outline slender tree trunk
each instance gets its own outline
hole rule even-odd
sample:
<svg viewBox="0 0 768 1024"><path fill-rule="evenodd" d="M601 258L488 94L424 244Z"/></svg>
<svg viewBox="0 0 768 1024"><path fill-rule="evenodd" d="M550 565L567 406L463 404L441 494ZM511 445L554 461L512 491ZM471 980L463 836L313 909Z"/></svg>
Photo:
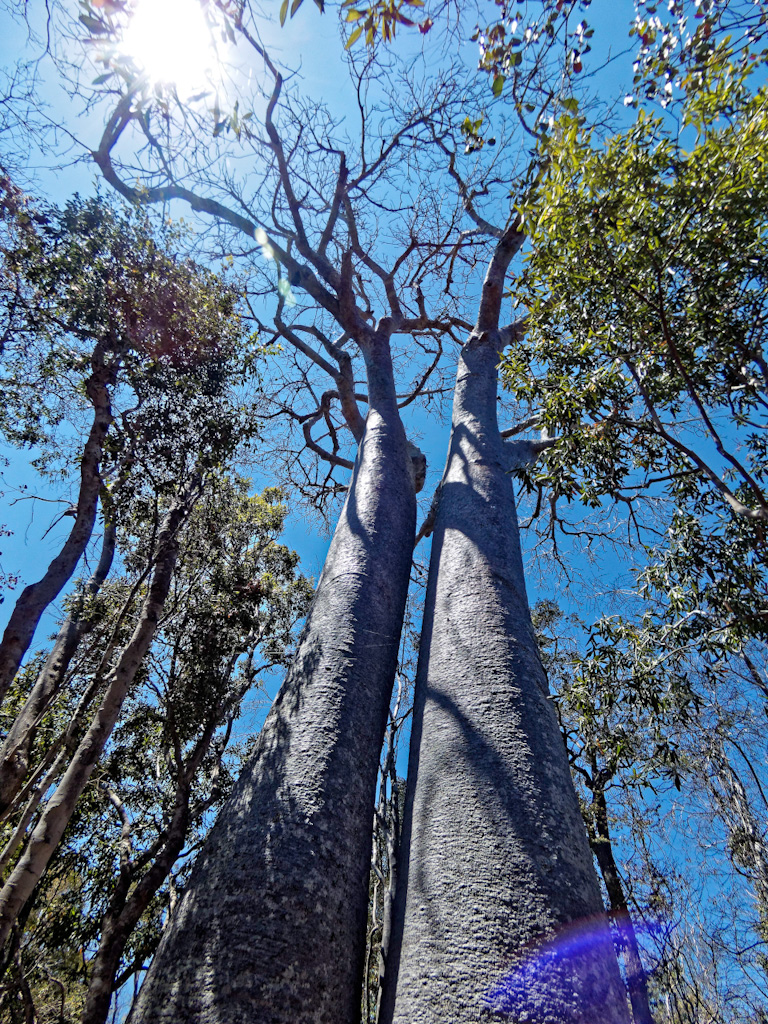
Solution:
<svg viewBox="0 0 768 1024"><path fill-rule="evenodd" d="M191 486L183 498L177 501L166 516L158 540L158 554L151 584L132 637L108 677L106 691L89 727L54 793L48 801L21 857L0 892L0 946L5 943L15 920L29 898L57 847L74 811L75 805L87 783L115 726L129 689L155 634L159 618L169 591L178 551L177 532L189 513L197 493L197 486Z"/></svg>
<svg viewBox="0 0 768 1024"><path fill-rule="evenodd" d="M16 718L0 750L0 816L4 814L18 794L29 768L29 756L41 718L60 689L70 662L85 631L87 622L82 615L86 600L96 594L109 573L114 556L116 536L114 524L108 521L105 526L101 555L98 564L76 607L61 626L54 645L22 709Z"/></svg>
<svg viewBox="0 0 768 1024"><path fill-rule="evenodd" d="M710 740L710 750L704 769L709 789L732 841L729 845L730 856L739 872L747 876L753 889L758 915L758 927L760 932L768 935L768 847L765 830L755 813L746 790L737 772L726 753L720 726ZM755 778L757 777L745 751L731 738Z"/></svg>
<svg viewBox="0 0 768 1024"><path fill-rule="evenodd" d="M65 737L59 737L47 751L40 765L38 765L31 779L27 782L23 795L27 797L27 801L10 837L0 852L0 877L4 876L7 868L24 842L28 828L34 817L40 804L48 790L55 782L68 754Z"/></svg>
<svg viewBox="0 0 768 1024"><path fill-rule="evenodd" d="M136 925L171 870L183 847L189 823L189 794L188 785L177 789L175 808L161 850L137 883L130 864L121 865L121 874L102 923L102 931L98 950L90 965L89 984L81 1024L104 1024L108 1017L116 976L125 947Z"/></svg>
<svg viewBox="0 0 768 1024"><path fill-rule="evenodd" d="M381 1021L402 1024L463 1024L496 1019L541 1024L624 1024L630 1019L624 991L564 747L536 645L527 601L514 499L510 449L500 437L496 419L496 368L499 358L498 312L481 306L481 317L459 361L450 446L436 517L416 687L401 862L390 962L387 968ZM500 300L501 281L492 264L484 288L497 288L491 307ZM532 446L520 442L515 450L530 459Z"/></svg>
<svg viewBox="0 0 768 1024"><path fill-rule="evenodd" d="M137 924L177 861L186 840L191 816L203 813L210 805L210 801L198 806L193 812L190 806L190 786L211 746L217 727L221 724L227 704L221 703L210 717L203 732L183 765L179 764L173 808L166 829L149 848L136 858L132 856L131 823L121 804L117 804L118 812L123 820L123 834L121 838L119 875L103 919L99 947L89 966L89 981L81 1024L106 1024L113 992L117 989L116 977L125 948Z"/></svg>
<svg viewBox="0 0 768 1024"><path fill-rule="evenodd" d="M92 534L102 482L99 470L104 442L112 421L111 404L107 386L114 381L115 366L105 361L104 345L98 344L92 358L93 371L86 384L87 393L94 410L92 425L83 452L81 462L81 478L76 517L72 529L59 554L53 559L44 575L37 583L27 586L19 597L0 643L0 700L5 696L31 643L41 617L51 602L55 600L74 572Z"/></svg>
<svg viewBox="0 0 768 1024"><path fill-rule="evenodd" d="M383 895L382 916L382 930L378 960L378 983L376 1021L380 1019L382 994L384 989L384 981L391 943L394 900L397 889L398 867L398 825L396 808L398 797L396 786L396 776L393 764L391 799L393 805L383 837L386 843L386 849L388 873Z"/></svg>
<svg viewBox="0 0 768 1024"><path fill-rule="evenodd" d="M382 327L365 345L370 410L347 497L295 658L257 742L256 749L207 840L131 1013L132 1024L268 1024L359 1024L375 788L408 586L415 525L415 495L406 439L397 408L387 329Z"/></svg>
<svg viewBox="0 0 768 1024"><path fill-rule="evenodd" d="M607 891L610 907L610 915L619 934L625 960L628 990L635 1024L655 1024L651 1009L645 974L635 931L628 907L620 874L614 857L609 828L607 807L604 790L597 789L593 791L594 823L594 834L590 842Z"/></svg>

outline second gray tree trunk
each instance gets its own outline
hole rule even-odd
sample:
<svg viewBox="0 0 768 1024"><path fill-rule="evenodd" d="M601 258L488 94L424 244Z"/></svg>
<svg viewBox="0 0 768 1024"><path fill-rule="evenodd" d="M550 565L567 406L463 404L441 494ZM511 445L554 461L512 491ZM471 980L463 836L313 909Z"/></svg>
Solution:
<svg viewBox="0 0 768 1024"><path fill-rule="evenodd" d="M629 1020L625 990L621 980L561 735L534 637L527 600L514 499L510 447L499 435L496 412L497 337L488 333L473 336L462 351L455 394L451 443L437 510L416 688L402 852L390 962L387 966L382 1022L401 1024L469 1024L500 1019L522 1024L625 1024Z"/></svg>

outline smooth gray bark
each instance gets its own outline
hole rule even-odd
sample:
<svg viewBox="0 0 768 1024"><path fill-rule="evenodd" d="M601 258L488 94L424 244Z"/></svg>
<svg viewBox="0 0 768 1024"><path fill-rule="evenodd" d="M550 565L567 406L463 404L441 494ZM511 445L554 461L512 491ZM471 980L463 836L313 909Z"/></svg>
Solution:
<svg viewBox="0 0 768 1024"><path fill-rule="evenodd" d="M131 1024L264 1024L268 1022L350 1024L359 1022L375 786L407 592L415 525L413 472L397 407L386 328L378 330L364 346L368 376L369 413L346 499L295 659L264 726L252 756L204 846L184 896L173 916L130 1016Z"/></svg>
<svg viewBox="0 0 768 1024"><path fill-rule="evenodd" d="M499 1019L546 1024L627 1024L628 1009L583 823L530 620L511 477L512 455L529 459L533 449L523 441L513 448L499 434L495 409L499 331L483 329L482 320L463 350L459 364L449 453L437 509L416 689L401 862L390 963L387 970L381 1021L402 1024L458 1024ZM496 321L504 262L501 258L495 286L490 271L485 286L498 289L488 319Z"/></svg>

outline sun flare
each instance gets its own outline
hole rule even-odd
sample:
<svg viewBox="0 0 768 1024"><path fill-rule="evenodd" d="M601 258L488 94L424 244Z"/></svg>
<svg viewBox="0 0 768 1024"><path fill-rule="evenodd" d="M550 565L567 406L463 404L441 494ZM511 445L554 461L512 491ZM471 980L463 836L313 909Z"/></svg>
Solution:
<svg viewBox="0 0 768 1024"><path fill-rule="evenodd" d="M179 93L188 94L205 85L216 62L216 57L210 29L198 0L138 0L123 36L121 49L137 63L151 81L175 86Z"/></svg>

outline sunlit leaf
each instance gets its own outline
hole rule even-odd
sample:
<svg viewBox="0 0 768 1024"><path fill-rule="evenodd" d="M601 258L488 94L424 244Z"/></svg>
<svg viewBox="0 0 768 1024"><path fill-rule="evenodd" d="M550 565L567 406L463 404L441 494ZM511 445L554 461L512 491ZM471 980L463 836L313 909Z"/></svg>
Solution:
<svg viewBox="0 0 768 1024"><path fill-rule="evenodd" d="M345 45L345 49L349 49L357 40L361 35L363 30L363 26L359 26L354 29L350 36Z"/></svg>

